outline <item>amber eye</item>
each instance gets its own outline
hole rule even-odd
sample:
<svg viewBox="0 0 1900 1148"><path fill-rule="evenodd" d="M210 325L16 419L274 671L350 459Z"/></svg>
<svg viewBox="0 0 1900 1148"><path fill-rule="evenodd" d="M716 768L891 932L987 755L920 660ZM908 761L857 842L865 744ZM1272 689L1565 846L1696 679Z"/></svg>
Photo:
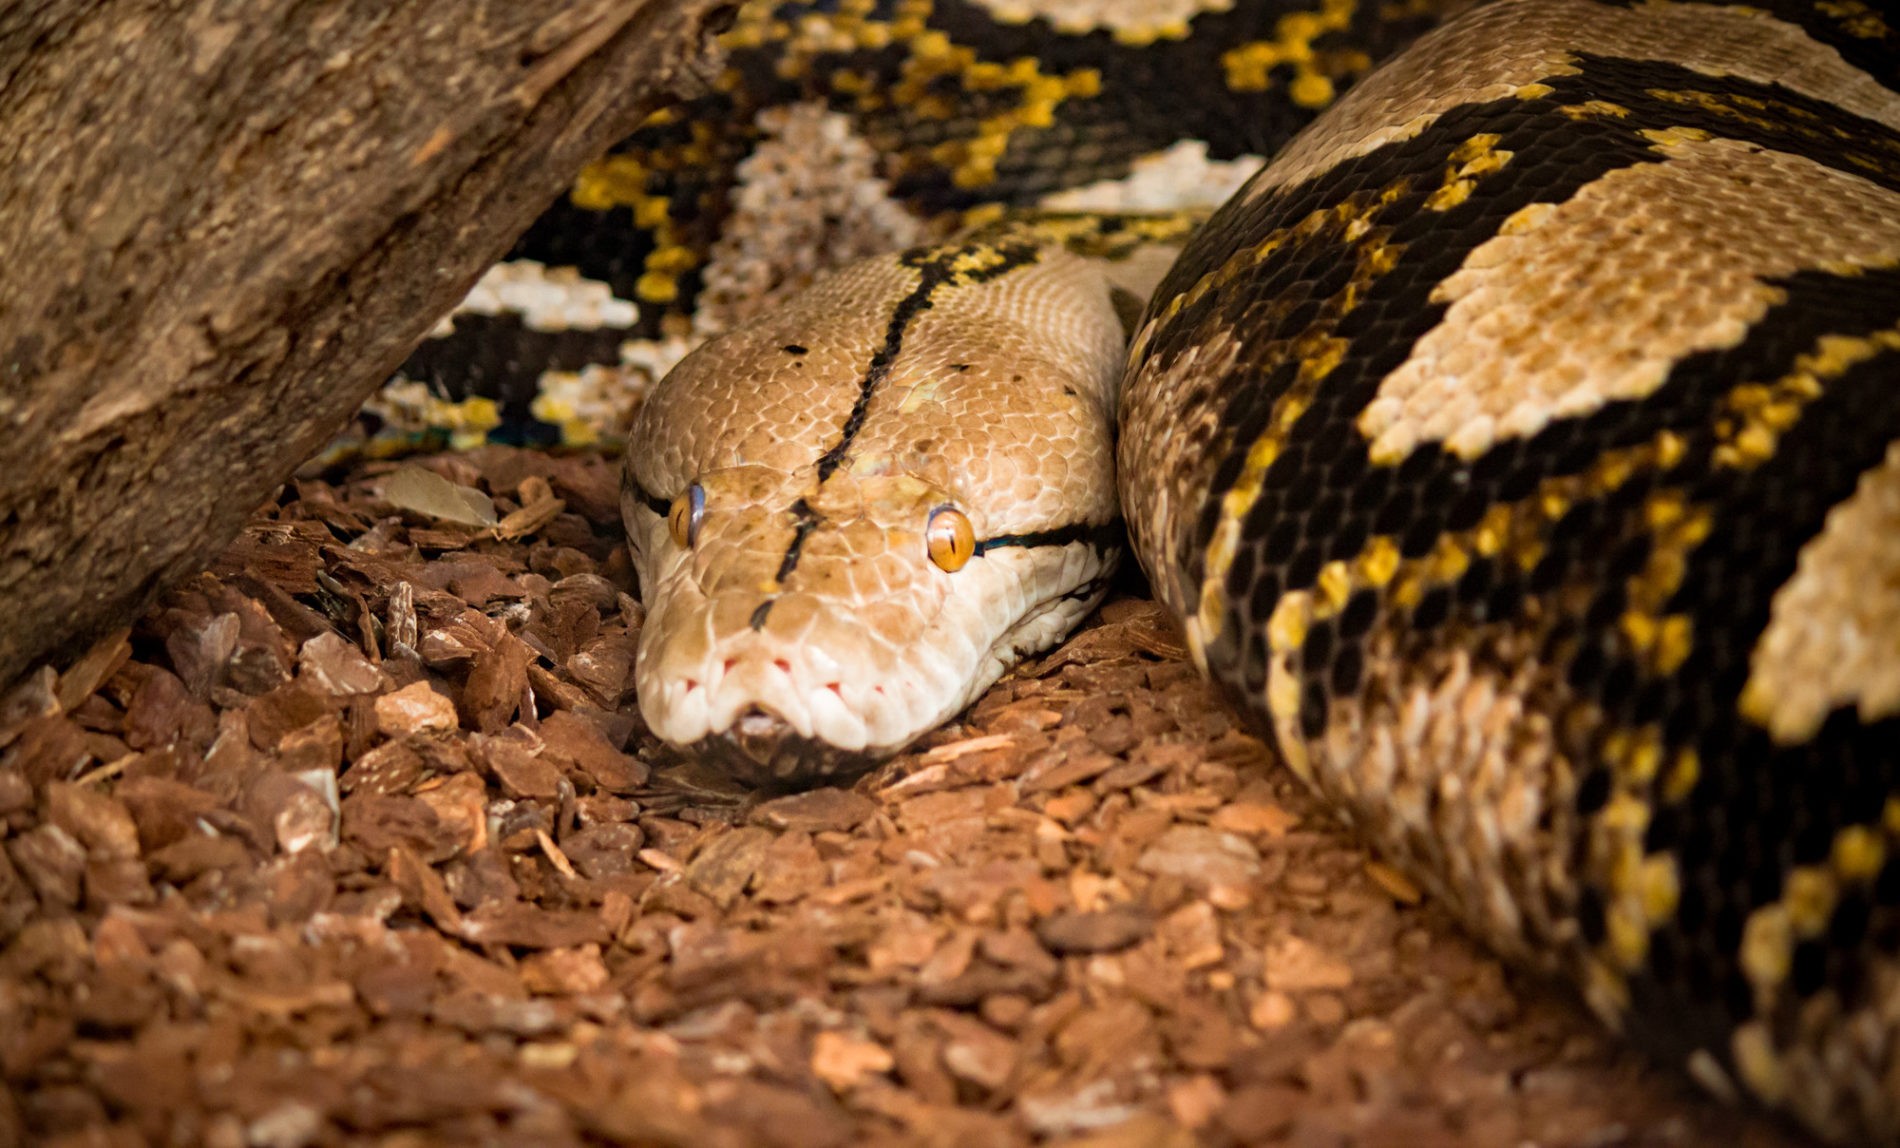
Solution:
<svg viewBox="0 0 1900 1148"><path fill-rule="evenodd" d="M668 515L669 529L674 540L681 548L689 548L696 543L704 513L705 495L703 488L697 484L693 484L678 498L673 502Z"/></svg>
<svg viewBox="0 0 1900 1148"><path fill-rule="evenodd" d="M962 568L975 554L976 546L973 527L966 515L952 507L942 506L932 512L927 524L926 535L928 553L933 563L947 572L954 572Z"/></svg>

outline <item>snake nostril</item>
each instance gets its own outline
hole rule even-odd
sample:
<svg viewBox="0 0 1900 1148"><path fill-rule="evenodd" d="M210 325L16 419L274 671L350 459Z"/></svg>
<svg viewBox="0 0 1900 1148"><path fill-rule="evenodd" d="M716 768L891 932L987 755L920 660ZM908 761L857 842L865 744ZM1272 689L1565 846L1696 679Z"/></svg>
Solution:
<svg viewBox="0 0 1900 1148"><path fill-rule="evenodd" d="M826 688L841 697L844 695L841 687L841 682L834 682L826 683Z"/></svg>
<svg viewBox="0 0 1900 1148"><path fill-rule="evenodd" d="M699 683L696 679L686 678L683 683L685 690L690 692L698 688Z"/></svg>
<svg viewBox="0 0 1900 1148"><path fill-rule="evenodd" d="M790 673L792 668L790 662L785 659L775 659L773 663L777 669L785 673Z"/></svg>
<svg viewBox="0 0 1900 1148"><path fill-rule="evenodd" d="M737 660L732 658L726 658L723 663L723 672L730 673L737 664Z"/></svg>

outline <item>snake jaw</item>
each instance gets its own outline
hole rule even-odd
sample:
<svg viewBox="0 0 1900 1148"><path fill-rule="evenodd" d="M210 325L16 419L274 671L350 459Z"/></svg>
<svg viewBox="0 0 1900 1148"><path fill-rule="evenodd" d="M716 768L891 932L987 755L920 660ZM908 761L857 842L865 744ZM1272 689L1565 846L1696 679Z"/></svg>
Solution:
<svg viewBox="0 0 1900 1148"><path fill-rule="evenodd" d="M784 789L849 778L873 768L885 755L847 749L797 733L787 721L754 705L724 731L704 737L687 748L692 755L720 766L727 775L745 784L764 789Z"/></svg>

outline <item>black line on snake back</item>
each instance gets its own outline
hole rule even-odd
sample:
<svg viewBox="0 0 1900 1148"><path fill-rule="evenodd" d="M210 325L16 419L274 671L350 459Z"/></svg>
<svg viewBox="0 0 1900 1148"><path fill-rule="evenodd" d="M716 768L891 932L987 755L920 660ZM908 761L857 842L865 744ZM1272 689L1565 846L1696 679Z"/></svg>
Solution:
<svg viewBox="0 0 1900 1148"><path fill-rule="evenodd" d="M1900 780L1900 761L1892 752L1900 720L1864 718L1851 703L1836 708L1812 737L1783 746L1753 722L1735 720L1739 697L1751 673L1750 657L1769 621L1774 600L1829 517L1886 454L1900 420L1900 398L1890 384L1899 355L1886 350L1827 380L1765 461L1723 484L1712 480L1708 431L1691 441L1683 475L1715 513L1708 537L1691 552L1683 582L1663 608L1689 618L1692 645L1673 675L1646 676L1626 655L1571 663L1570 686L1612 709L1625 729L1652 722L1663 730L1665 751L1692 748L1700 765L1700 782L1681 802L1657 804L1644 839L1645 852L1671 851L1684 872L1746 872L1759 841L1777 842L1792 866L1820 864L1844 826L1877 823L1883 803ZM1785 893L1783 876L1763 874L1754 881L1684 884L1678 911L1652 935L1652 961L1633 985L1632 1029L1667 1054L1719 1043L1728 1027L1756 1012L1743 979L1712 978L1691 959L1720 921L1739 920ZM1867 272L1848 281L1820 272L1801 272L1781 282L1792 298L1754 329L1747 344L1730 352L1701 352L1677 368L1679 373L1743 378L1742 364L1793 364L1823 333L1848 338L1893 326L1900 317L1900 271ZM1900 915L1888 900L1856 924L1852 911L1830 915L1830 935L1838 946L1828 981L1846 1011L1863 1007L1874 987L1865 980L1868 958L1891 947ZM1811 962L1822 951L1810 937L1796 951L1797 966L1783 991L1789 1009L1825 988ZM1724 810L1751 808L1746 836L1724 832ZM1851 310L1832 307L1848 289L1857 292Z"/></svg>
<svg viewBox="0 0 1900 1148"><path fill-rule="evenodd" d="M823 483L844 461L848 451L863 427L871 400L886 379L903 346L904 338L917 317L934 306L934 297L941 288L985 282L1039 259L1039 249L1028 243L1004 243L911 248L899 257L903 264L919 270L919 284L892 308L882 346L874 353L859 387L859 394L844 425L839 441L818 459L818 478Z"/></svg>
<svg viewBox="0 0 1900 1148"><path fill-rule="evenodd" d="M1329 301L1347 298L1348 267L1303 283L1304 268L1342 242L1328 230L1285 248L1157 325L1148 353L1162 367L1181 353L1193 333L1253 315L1235 371L1268 378L1264 385L1210 389L1223 439L1207 448L1220 456L1203 509L1177 526L1191 586L1197 589L1224 493L1237 481L1250 443L1267 430L1275 403L1292 383L1299 363L1287 350L1309 333L1349 338L1353 347L1322 387L1302 422L1301 434L1318 443L1352 437L1349 427L1387 376L1440 319L1445 305L1431 301L1432 292L1514 213L1534 200L1560 202L1610 171L1659 158L1643 129L1688 124L1807 157L1881 182L1883 175L1821 143L1658 97L1653 92L1698 91L1721 101L1774 100L1823 116L1829 109L1785 88L1703 75L1654 61L1634 70L1627 62L1589 56L1586 74L1548 78L1549 93L1535 99L1511 98L1456 108L1415 138L1387 145L1297 186L1225 207L1203 233L1262 237L1395 184L1397 173L1437 168L1456 147L1479 133L1495 133L1497 150L1514 156L1502 175L1447 212L1425 210L1433 185L1418 182L1377 213L1398 262L1369 284L1355 287L1350 308L1326 311ZM1321 532L1302 528L1307 521L1335 521L1335 507L1320 502L1343 477L1310 452L1288 452L1273 465L1242 529L1260 553L1242 553L1229 573L1228 599L1256 613L1288 590L1307 587L1327 561L1354 555L1368 534L1406 525L1413 555L1454 504L1460 507L1458 526L1484 503L1434 486L1470 469L1460 461L1434 466L1435 453L1421 451L1391 475L1370 466L1360 447L1353 450L1366 483L1391 488L1381 497L1354 498L1345 509L1353 518ZM1256 689L1265 683L1259 645L1242 650L1247 624L1224 627L1207 648L1211 666L1237 686ZM1227 260L1227 252L1206 241L1191 243L1158 295L1180 295ZM1628 116L1574 117L1564 110L1596 99L1629 109ZM1267 296L1298 302L1267 317L1255 308ZM1595 453L1567 454L1560 471L1579 471ZM1883 139L1895 133L1851 116L1852 127ZM1425 494L1416 514L1405 510L1406 490ZM1315 315L1329 325L1311 330ZM1312 506L1313 515L1288 512Z"/></svg>
<svg viewBox="0 0 1900 1148"><path fill-rule="evenodd" d="M1829 103L1778 84L1762 83L1732 76L1715 77L1661 61L1637 61L1578 52L1581 75L1600 89L1609 84L1615 88L1601 95L1627 110L1627 121L1634 130L1667 126L1697 129L1801 157L1870 180L1891 190L1900 190L1900 132ZM1557 86L1576 89L1577 80Z"/></svg>

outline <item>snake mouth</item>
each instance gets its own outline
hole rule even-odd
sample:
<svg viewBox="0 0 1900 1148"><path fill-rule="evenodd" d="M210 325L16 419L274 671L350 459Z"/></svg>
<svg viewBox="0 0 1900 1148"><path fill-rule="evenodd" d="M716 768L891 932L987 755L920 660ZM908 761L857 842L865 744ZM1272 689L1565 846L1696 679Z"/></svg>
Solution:
<svg viewBox="0 0 1900 1148"><path fill-rule="evenodd" d="M848 779L870 770L887 756L862 750L846 750L813 737L801 735L781 718L756 705L749 707L726 729L707 736L687 747L687 752L718 765L728 777L755 788L779 790L811 787Z"/></svg>

